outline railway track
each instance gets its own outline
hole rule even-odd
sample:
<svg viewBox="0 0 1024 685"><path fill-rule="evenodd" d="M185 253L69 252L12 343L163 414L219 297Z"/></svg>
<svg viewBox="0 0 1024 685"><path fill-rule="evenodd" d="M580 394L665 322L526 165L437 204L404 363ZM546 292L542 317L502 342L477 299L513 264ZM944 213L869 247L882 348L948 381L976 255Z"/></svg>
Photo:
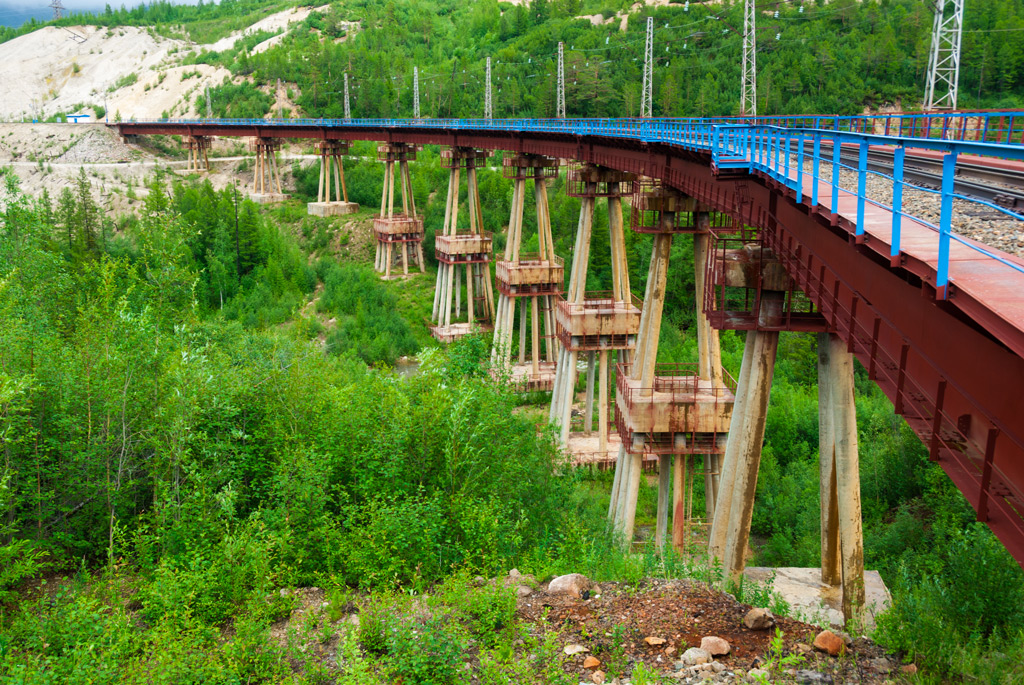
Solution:
<svg viewBox="0 0 1024 685"><path fill-rule="evenodd" d="M1015 211L1024 211L1024 171L993 168L975 163L958 161L954 183L954 193L987 201ZM941 188L942 174L942 161L907 155L904 164L904 180L915 185L937 190ZM868 169L891 176L893 172L893 151L884 149L871 149L868 153ZM855 168L860 164L856 152L843 150L841 154L842 165ZM830 154L825 152L827 146L823 146L823 158L829 158ZM811 145L806 145L805 153L812 152Z"/></svg>

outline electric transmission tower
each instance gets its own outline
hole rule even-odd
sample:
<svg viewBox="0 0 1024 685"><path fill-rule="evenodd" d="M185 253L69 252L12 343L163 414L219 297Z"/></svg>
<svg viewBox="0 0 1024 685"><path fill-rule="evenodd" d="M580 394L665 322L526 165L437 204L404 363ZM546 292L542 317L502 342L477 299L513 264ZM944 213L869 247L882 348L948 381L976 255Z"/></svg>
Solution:
<svg viewBox="0 0 1024 685"><path fill-rule="evenodd" d="M640 105L640 118L653 116L653 17L647 17L646 41L643 74L642 98Z"/></svg>
<svg viewBox="0 0 1024 685"><path fill-rule="evenodd" d="M485 119L493 119L492 89L491 68L491 58L487 56L486 61L485 95L484 110L484 115Z"/></svg>
<svg viewBox="0 0 1024 685"><path fill-rule="evenodd" d="M414 67L414 90L413 94L414 102L414 112L413 116L417 119L420 118L419 88L418 67Z"/></svg>
<svg viewBox="0 0 1024 685"><path fill-rule="evenodd" d="M565 91L564 62L564 43L559 41L558 48L557 73L557 89L556 112L556 118L565 118L566 114Z"/></svg>
<svg viewBox="0 0 1024 685"><path fill-rule="evenodd" d="M350 120L351 116L349 92L349 81L347 71L344 75L344 114L345 120Z"/></svg>
<svg viewBox="0 0 1024 685"><path fill-rule="evenodd" d="M54 12L53 20L55 21L61 19L63 15L65 8L60 0L53 0L49 6Z"/></svg>
<svg viewBox="0 0 1024 685"><path fill-rule="evenodd" d="M964 0L935 0L935 9L932 39L926 87L925 110L942 109L955 110L957 106L959 73L961 52L961 38L963 22Z"/></svg>
<svg viewBox="0 0 1024 685"><path fill-rule="evenodd" d="M756 47L755 4L754 0L745 0L744 15L744 25L741 86L741 115L748 116L756 116Z"/></svg>

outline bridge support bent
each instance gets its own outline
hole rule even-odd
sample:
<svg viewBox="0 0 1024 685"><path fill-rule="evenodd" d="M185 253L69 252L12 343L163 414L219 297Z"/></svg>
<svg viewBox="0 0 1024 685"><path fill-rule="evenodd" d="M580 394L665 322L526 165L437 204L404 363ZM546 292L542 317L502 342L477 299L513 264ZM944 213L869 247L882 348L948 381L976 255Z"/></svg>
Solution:
<svg viewBox="0 0 1024 685"><path fill-rule="evenodd" d="M326 217L354 213L358 211L360 205L348 201L343 165L343 156L349 149L348 141L332 140L323 140L318 143L318 152L320 159L320 173L318 191L318 201L307 203L307 211L309 215ZM332 178L334 182L335 201L331 199L331 190Z"/></svg>
<svg viewBox="0 0 1024 685"><path fill-rule="evenodd" d="M282 190L280 175L276 159L276 152L281 148L281 143L278 139L270 138L256 138L252 144L255 154L255 165L253 189L250 198L260 204L267 204L284 201L287 197Z"/></svg>
<svg viewBox="0 0 1024 685"><path fill-rule="evenodd" d="M442 163L450 169L448 192L443 229L436 235L435 253L439 263L433 305L431 335L441 342L450 342L475 331L490 330L494 311L493 290L489 266L492 236L483 230L483 217L477 180L477 164L486 164L486 152L468 148L457 147L442 151ZM460 170L466 169L469 231L458 232L458 224L460 199ZM461 301L463 276L465 284L467 322L458 322L462 312Z"/></svg>
<svg viewBox="0 0 1024 685"><path fill-rule="evenodd" d="M561 443L577 461L608 461L610 369L608 363L609 352L616 351L619 363L628 363L640 325L641 303L631 295L625 245L621 195L631 187L635 177L630 174L589 164L569 170L567 194L582 198L568 293L565 299L557 302L556 316L557 334L560 342L549 421L558 427ZM612 292L586 292L594 212L597 197L606 197L608 205L610 257L612 280ZM586 354L588 362L584 419L581 433L570 437L572 409L576 395L577 361L580 353ZM596 447L592 444L595 374L598 387L598 437Z"/></svg>
<svg viewBox="0 0 1024 685"><path fill-rule="evenodd" d="M210 170L210 165L208 155L208 151L211 146L212 138L208 136L199 136L191 135L186 140L186 144L188 151L188 157L187 172L201 172Z"/></svg>
<svg viewBox="0 0 1024 685"><path fill-rule="evenodd" d="M555 372L555 330L552 297L562 291L564 279L564 263L554 252L546 184L546 179L557 176L559 161L540 155L508 155L503 160L503 174L514 181L509 226L504 258L497 262L495 271L499 296L496 313L491 361L496 373L510 375L510 380L524 391L552 390ZM530 254L521 252L523 241L523 219L527 180L533 180L538 232L538 253ZM517 300L520 304L518 359L514 355L513 342ZM543 321L544 335L539 332ZM531 333L527 335L528 320Z"/></svg>
<svg viewBox="0 0 1024 685"><path fill-rule="evenodd" d="M385 279L391 279L391 271L396 259L400 259L403 275L407 275L410 261L418 264L421 272L425 270L422 245L424 234L422 217L417 216L411 184L408 162L416 159L416 146L404 143L391 143L378 146L378 160L386 163L380 214L374 220L374 229L377 239L375 270L383 273ZM394 211L396 184L399 189L402 210L399 214ZM396 182L396 171L400 179Z"/></svg>

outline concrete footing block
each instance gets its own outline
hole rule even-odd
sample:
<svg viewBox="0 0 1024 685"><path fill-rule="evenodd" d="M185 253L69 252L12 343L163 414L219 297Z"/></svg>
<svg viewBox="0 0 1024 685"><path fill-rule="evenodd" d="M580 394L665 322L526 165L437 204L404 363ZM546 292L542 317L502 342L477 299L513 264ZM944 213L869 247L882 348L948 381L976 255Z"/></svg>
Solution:
<svg viewBox="0 0 1024 685"><path fill-rule="evenodd" d="M311 202L307 204L307 215L325 217L338 216L355 213L359 210L359 204L352 202Z"/></svg>
<svg viewBox="0 0 1024 685"><path fill-rule="evenodd" d="M272 204L282 202L288 199L288 195L281 193L250 193L249 198L254 202L258 204Z"/></svg>

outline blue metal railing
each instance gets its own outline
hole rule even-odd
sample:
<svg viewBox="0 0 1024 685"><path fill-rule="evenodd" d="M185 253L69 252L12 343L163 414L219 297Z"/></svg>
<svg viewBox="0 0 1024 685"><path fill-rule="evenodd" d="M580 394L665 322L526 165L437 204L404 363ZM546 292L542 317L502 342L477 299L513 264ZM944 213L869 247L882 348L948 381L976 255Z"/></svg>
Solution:
<svg viewBox="0 0 1024 685"><path fill-rule="evenodd" d="M855 233L864 235L867 204L892 211L891 257L900 256L903 219L908 218L937 232L939 254L935 284L939 297L945 297L950 278L950 244L953 240L1024 275L1023 265L953 233L954 198L985 206L1015 220L1024 220L1022 215L986 201L957 194L954 189L957 159L966 155L1018 161L1024 160L1024 112L1007 112L963 112L936 114L904 114L840 117L807 116L746 118L552 119L206 119L135 121L126 123L217 125L244 128L288 128L427 129L471 131L532 132L628 139L651 143L664 143L708 153L715 168L761 173L793 190L802 203L807 180L810 184L812 206L820 205L820 189L830 191L829 209L836 214L842 194L856 197ZM939 190L912 184L903 179L906 151L919 150L942 156L941 184ZM940 216L937 224L904 212L904 192L909 191L939 194ZM893 149L893 171L892 176L868 169L868 148L881 146ZM868 176L890 183L890 205L869 196ZM842 164L842 149L857 151L857 166ZM805 167L805 143L812 145L809 174ZM843 172L853 172L854 182L844 187ZM831 147L830 158L823 153L822 143ZM831 170L828 178L822 175L823 168Z"/></svg>

